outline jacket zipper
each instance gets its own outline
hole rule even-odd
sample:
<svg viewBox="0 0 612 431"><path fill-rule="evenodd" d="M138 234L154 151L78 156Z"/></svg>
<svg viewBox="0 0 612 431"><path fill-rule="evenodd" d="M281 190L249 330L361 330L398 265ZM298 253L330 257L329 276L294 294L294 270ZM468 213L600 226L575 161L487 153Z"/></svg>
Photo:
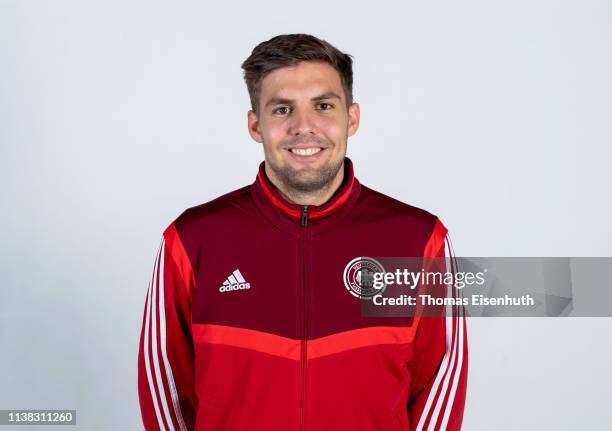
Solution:
<svg viewBox="0 0 612 431"><path fill-rule="evenodd" d="M301 218L301 224L302 226L306 226L307 225L308 217L308 206L306 205L304 205Z"/></svg>
<svg viewBox="0 0 612 431"><path fill-rule="evenodd" d="M305 270L306 270L304 250L304 237L305 233L304 231L308 222L308 206L304 204L301 219L302 230L301 235L302 259L302 277L303 311L302 333L301 348L301 392L300 415L300 429L304 430L305 413L304 412L305 408L306 386L307 343L306 334L306 275Z"/></svg>

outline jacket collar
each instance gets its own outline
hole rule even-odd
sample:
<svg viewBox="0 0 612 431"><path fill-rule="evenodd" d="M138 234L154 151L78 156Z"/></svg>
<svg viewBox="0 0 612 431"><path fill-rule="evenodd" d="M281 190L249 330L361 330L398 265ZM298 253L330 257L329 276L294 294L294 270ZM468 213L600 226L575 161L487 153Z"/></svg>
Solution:
<svg viewBox="0 0 612 431"><path fill-rule="evenodd" d="M255 181L251 186L252 194L258 205L268 216L272 216L275 220L279 220L279 216L287 222L298 227L302 222L303 211L305 206L288 201L266 175L265 170L265 161L261 161ZM359 194L361 186L354 174L353 162L346 156L344 162L344 176L341 184L328 201L320 205L307 205L308 224L318 225L337 218L352 206Z"/></svg>

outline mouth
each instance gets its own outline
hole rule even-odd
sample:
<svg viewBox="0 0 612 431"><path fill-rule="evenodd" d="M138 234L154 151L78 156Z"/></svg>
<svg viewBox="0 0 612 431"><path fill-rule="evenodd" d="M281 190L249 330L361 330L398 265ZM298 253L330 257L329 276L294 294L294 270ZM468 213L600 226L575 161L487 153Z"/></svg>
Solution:
<svg viewBox="0 0 612 431"><path fill-rule="evenodd" d="M310 147L290 148L287 150L293 159L300 161L305 161L314 160L320 157L325 150L326 149L321 147L315 146Z"/></svg>

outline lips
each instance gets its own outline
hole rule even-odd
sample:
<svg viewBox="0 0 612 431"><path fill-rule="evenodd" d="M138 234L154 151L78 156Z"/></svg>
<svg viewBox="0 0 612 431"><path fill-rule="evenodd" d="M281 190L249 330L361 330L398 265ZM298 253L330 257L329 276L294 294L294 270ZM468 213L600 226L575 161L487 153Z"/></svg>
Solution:
<svg viewBox="0 0 612 431"><path fill-rule="evenodd" d="M323 150L322 149L321 147L309 147L303 148L299 147L295 147L288 150L291 152L298 155L305 156L309 156L317 153Z"/></svg>
<svg viewBox="0 0 612 431"><path fill-rule="evenodd" d="M293 159L299 161L305 161L317 159L324 151L326 149L319 146L298 146L287 149Z"/></svg>

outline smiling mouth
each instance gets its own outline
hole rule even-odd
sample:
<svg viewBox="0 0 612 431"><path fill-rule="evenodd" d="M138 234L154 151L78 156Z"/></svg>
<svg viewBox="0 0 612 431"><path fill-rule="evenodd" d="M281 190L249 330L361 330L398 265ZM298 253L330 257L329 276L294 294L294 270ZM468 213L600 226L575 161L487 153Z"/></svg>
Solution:
<svg viewBox="0 0 612 431"><path fill-rule="evenodd" d="M290 152L299 156L310 156L318 153L322 151L324 149L320 147L310 147L308 148L293 148L289 149Z"/></svg>

